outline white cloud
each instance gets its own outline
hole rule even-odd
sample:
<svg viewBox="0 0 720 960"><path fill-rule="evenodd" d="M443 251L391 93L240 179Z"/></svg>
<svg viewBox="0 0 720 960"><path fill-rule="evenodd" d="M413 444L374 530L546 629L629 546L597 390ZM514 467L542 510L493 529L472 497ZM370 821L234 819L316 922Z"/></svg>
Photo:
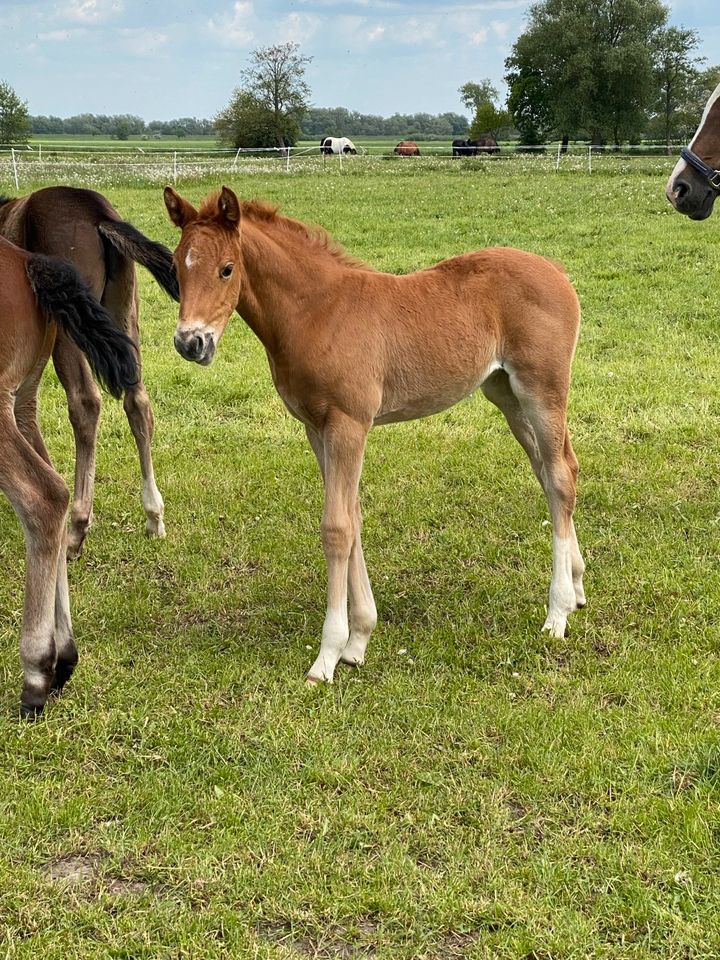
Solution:
<svg viewBox="0 0 720 960"><path fill-rule="evenodd" d="M481 45L485 43L487 39L488 31L486 28L481 28L470 35L469 40L472 45Z"/></svg>
<svg viewBox="0 0 720 960"><path fill-rule="evenodd" d="M255 39L255 33L253 28L254 14L253 4L247 0L238 0L233 5L231 13L217 18L213 17L207 23L207 28L210 34L220 41L223 45L233 47L245 47Z"/></svg>
<svg viewBox="0 0 720 960"><path fill-rule="evenodd" d="M61 15L73 20L88 23L99 23L119 14L123 9L122 0L71 0L68 4L59 11Z"/></svg>
<svg viewBox="0 0 720 960"><path fill-rule="evenodd" d="M413 17L407 19L405 22L399 25L399 29L396 30L394 39L398 42L406 44L421 44L433 40L437 38L437 27L434 18L425 18Z"/></svg>
<svg viewBox="0 0 720 960"><path fill-rule="evenodd" d="M494 32L498 37L504 39L507 35L509 30L510 24L505 21L491 20L491 26Z"/></svg>
<svg viewBox="0 0 720 960"><path fill-rule="evenodd" d="M368 40L373 41L380 39L384 35L385 31L385 26L377 25L370 30L367 35Z"/></svg>
<svg viewBox="0 0 720 960"><path fill-rule="evenodd" d="M292 41L300 43L307 42L318 30L321 24L320 18L314 15L294 12L290 14L280 22L280 28L281 36L283 41Z"/></svg>
<svg viewBox="0 0 720 960"><path fill-rule="evenodd" d="M164 48L168 41L168 35L141 28L127 28L118 31L125 49L134 56L144 57L157 54Z"/></svg>
<svg viewBox="0 0 720 960"><path fill-rule="evenodd" d="M87 30L80 28L75 28L71 29L62 29L43 32L38 34L38 40L45 42L65 42L87 34Z"/></svg>

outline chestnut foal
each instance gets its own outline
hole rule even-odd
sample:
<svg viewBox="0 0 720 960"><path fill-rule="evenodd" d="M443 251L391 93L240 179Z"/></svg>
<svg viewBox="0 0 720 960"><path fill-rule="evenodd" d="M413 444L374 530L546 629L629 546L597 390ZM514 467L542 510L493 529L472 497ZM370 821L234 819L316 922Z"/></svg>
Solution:
<svg viewBox="0 0 720 960"><path fill-rule="evenodd" d="M65 547L65 522L69 497L65 482L53 468L37 423L37 391L40 378L54 345L57 325L88 359L96 376L115 397L134 385L139 375L134 345L116 325L109 313L97 303L74 269L57 258L29 254L0 237L0 489L7 495L24 528L26 543L26 588L20 647L24 671L21 712L30 718L40 714L50 692L60 690L72 674L78 658L72 631L67 582Z"/></svg>
<svg viewBox="0 0 720 960"><path fill-rule="evenodd" d="M228 187L204 200L198 210L168 186L163 196L171 219L183 232L174 256L180 287L180 313L175 335L175 348L188 360L209 365L231 314L235 308L265 346L275 387L291 413L303 423L325 482L325 499L321 530L328 571L327 609L319 655L309 670L308 681L332 681L337 663L361 664L378 617L363 557L358 491L367 434L371 426L426 416L449 407L479 388L504 414L515 437L524 448L547 499L553 522L553 571L545 629L557 638L564 635L568 614L585 603L582 579L584 570L573 522L578 467L565 420L572 359L578 335L580 312L576 293L560 267L538 256L510 248L492 248L455 257L407 276L381 273L347 255L325 232L288 218L261 202L240 201Z"/></svg>

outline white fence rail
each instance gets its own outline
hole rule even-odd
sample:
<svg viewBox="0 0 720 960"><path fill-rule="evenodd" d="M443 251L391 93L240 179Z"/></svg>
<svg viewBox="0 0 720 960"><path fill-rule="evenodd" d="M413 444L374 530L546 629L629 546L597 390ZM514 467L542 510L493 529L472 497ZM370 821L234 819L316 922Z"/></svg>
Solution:
<svg viewBox="0 0 720 960"><path fill-rule="evenodd" d="M498 153L494 148L482 150L474 157L453 157L449 145L421 143L421 157L395 157L390 146L360 147L357 156L320 154L319 146L238 150L204 149L169 150L156 147L111 148L50 144L38 144L28 147L0 146L0 190L11 185L18 191L23 186L54 179L86 186L99 186L130 181L166 183L186 182L206 177L282 170L287 173L307 171L327 172L367 171L392 161L406 170L417 164L445 167L491 169L502 162L504 172L554 171L583 172L617 172L635 168L642 163L654 170L664 170L675 164L681 145L671 147L652 145L617 148L579 144L542 146L502 145Z"/></svg>

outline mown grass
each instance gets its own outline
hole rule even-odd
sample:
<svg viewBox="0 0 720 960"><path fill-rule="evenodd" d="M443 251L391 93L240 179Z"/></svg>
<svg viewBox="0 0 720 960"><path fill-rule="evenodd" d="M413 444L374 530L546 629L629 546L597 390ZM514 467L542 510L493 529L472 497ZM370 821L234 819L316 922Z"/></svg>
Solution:
<svg viewBox="0 0 720 960"><path fill-rule="evenodd" d="M22 597L22 534L5 500L0 510L0 956L98 957L549 958L712 958L720 955L720 742L720 701L717 480L719 463L718 218L696 225L673 214L663 196L665 173L509 174L508 168L459 166L449 170L395 164L380 168L234 178L237 192L281 202L287 213L324 224L353 252L385 270L406 271L484 244L513 244L563 260L578 289L584 312L569 418L582 470L576 519L587 562L588 610L575 615L564 641L540 635L550 569L550 536L544 503L528 465L497 412L478 396L435 418L373 432L364 470L365 545L381 618L363 670L341 671L333 687L306 689L302 678L315 653L323 617L324 566L318 540L321 487L303 432L274 394L262 348L236 317L210 369L189 366L171 349L176 307L142 274L142 354L157 421L156 469L167 507L167 541L145 540L134 447L118 404L106 402L99 451L96 522L84 555L69 571L81 664L68 690L33 727L15 719L20 680L17 643ZM175 243L157 187L125 186L106 190L122 214L154 237ZM71 478L73 452L62 392L50 371L43 388L43 427L58 468ZM183 188L194 201L219 184L205 180Z"/></svg>

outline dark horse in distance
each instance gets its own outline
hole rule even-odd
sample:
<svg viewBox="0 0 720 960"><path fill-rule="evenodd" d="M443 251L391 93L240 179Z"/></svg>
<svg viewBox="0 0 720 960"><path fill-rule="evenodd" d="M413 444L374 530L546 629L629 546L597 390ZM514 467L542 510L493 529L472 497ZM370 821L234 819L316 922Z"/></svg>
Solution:
<svg viewBox="0 0 720 960"><path fill-rule="evenodd" d="M170 250L149 239L130 224L123 221L105 197L91 190L56 186L39 190L21 198L0 197L0 236L31 252L57 256L73 264L98 300L135 344L139 356L138 299L135 261L145 266L170 296L177 300L179 293ZM61 328L55 342L52 361L66 393L76 449L74 494L68 542L68 557L79 556L92 520L97 432L101 406L100 395L85 357ZM164 503L155 481L151 450L154 423L151 402L139 375L137 380L124 391L124 408L138 449L143 483L143 501L148 534L164 537Z"/></svg>

